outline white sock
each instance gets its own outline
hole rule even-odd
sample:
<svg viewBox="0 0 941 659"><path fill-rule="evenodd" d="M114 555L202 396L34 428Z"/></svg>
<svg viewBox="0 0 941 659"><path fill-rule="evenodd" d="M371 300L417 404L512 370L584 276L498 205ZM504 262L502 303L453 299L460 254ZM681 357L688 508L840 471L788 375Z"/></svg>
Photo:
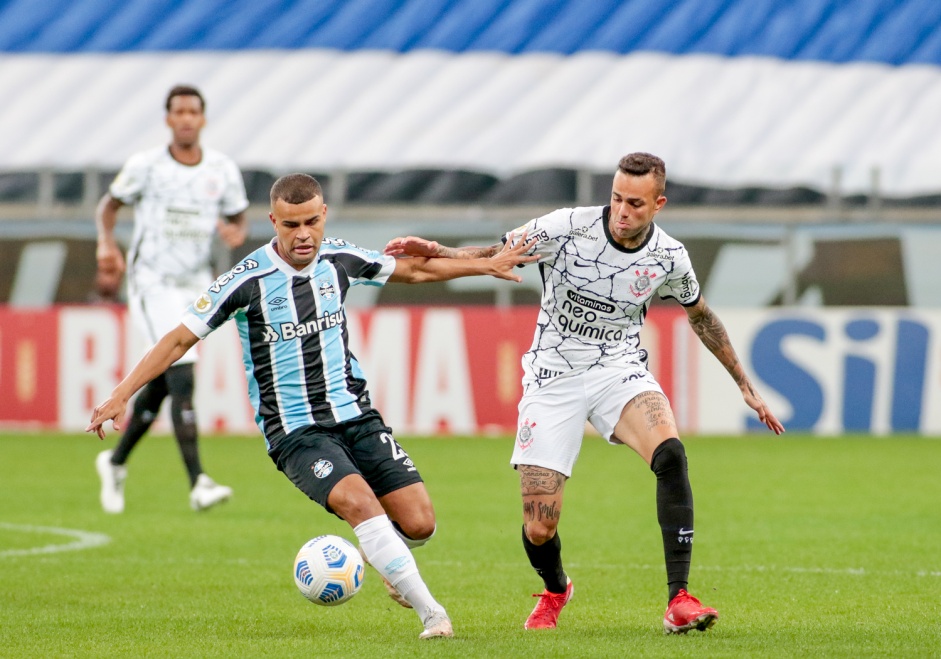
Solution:
<svg viewBox="0 0 941 659"><path fill-rule="evenodd" d="M368 561L384 578L388 580L411 605L424 623L433 613L445 610L433 597L421 577L411 552L396 532L389 518L385 514L367 520L356 526L353 530Z"/></svg>

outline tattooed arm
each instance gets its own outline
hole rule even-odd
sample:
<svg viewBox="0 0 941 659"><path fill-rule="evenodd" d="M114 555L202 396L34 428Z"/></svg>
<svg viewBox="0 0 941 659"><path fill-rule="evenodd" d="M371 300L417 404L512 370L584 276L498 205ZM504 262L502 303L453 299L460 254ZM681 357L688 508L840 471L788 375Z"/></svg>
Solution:
<svg viewBox="0 0 941 659"><path fill-rule="evenodd" d="M727 370L740 389L746 404L758 413L759 419L771 430L777 434L784 432L784 428L758 393L748 377L731 343L723 324L716 314L706 304L701 296L695 305L686 308L690 325L701 341Z"/></svg>
<svg viewBox="0 0 941 659"><path fill-rule="evenodd" d="M430 241L414 236L395 238L388 242L384 250L385 254L395 256L409 256L416 257L462 259L490 258L500 252L503 247L500 243L487 247L472 247L456 248L444 246L435 241Z"/></svg>

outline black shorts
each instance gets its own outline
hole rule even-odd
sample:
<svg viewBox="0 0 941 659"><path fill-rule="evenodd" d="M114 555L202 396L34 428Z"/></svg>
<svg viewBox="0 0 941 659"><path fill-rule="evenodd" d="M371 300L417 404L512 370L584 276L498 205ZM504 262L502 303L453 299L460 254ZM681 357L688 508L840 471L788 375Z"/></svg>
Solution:
<svg viewBox="0 0 941 659"><path fill-rule="evenodd" d="M423 480L411 459L393 437L391 428L387 427L377 411L371 410L355 419L332 427L312 426L292 432L284 438L270 455L278 468L303 492L330 512L335 512L327 505L327 499L334 486L343 478L351 474L360 474L378 497Z"/></svg>

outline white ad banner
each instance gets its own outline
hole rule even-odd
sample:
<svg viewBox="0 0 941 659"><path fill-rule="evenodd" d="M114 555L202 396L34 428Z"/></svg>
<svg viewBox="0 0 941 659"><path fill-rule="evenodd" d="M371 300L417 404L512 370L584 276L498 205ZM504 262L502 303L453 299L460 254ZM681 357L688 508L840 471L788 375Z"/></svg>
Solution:
<svg viewBox="0 0 941 659"><path fill-rule="evenodd" d="M941 357L937 341L941 333L941 312L903 309L847 308L838 310L826 309L756 311L716 310L754 383L787 429L830 435L845 433L908 433L941 434ZM691 431L710 434L740 433L762 427L748 408L744 407L740 393L717 359L699 346L698 423Z"/></svg>

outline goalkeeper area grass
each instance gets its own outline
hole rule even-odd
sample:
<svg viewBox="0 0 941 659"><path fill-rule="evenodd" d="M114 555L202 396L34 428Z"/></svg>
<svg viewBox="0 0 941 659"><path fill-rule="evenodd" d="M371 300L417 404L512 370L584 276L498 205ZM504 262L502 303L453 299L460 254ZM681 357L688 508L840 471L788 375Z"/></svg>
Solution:
<svg viewBox="0 0 941 659"><path fill-rule="evenodd" d="M689 591L720 611L719 623L709 632L665 637L661 622L667 596L661 538L656 519L654 475L632 451L588 436L567 489L560 528L565 566L576 589L555 630L525 632L522 626L543 586L528 563L520 541L522 515L517 476L508 464L513 438L398 438L422 472L438 513L437 535L414 553L424 579L453 619L455 639L419 642L420 620L388 599L377 573L368 567L362 591L347 604L331 608L314 606L300 595L292 580L292 562L300 546L315 535L334 533L355 541L351 528L303 496L272 464L259 437L203 437L203 466L216 481L234 487L234 500L201 514L189 509L187 479L172 437L146 437L129 461L125 514L110 517L100 510L94 458L101 449L114 446L115 432L103 443L91 435L23 434L0 433L0 657L286 657L290 656L437 657L643 657L938 656L941 652L941 514L941 440L920 438L711 437L685 438L696 505L696 537Z"/></svg>

